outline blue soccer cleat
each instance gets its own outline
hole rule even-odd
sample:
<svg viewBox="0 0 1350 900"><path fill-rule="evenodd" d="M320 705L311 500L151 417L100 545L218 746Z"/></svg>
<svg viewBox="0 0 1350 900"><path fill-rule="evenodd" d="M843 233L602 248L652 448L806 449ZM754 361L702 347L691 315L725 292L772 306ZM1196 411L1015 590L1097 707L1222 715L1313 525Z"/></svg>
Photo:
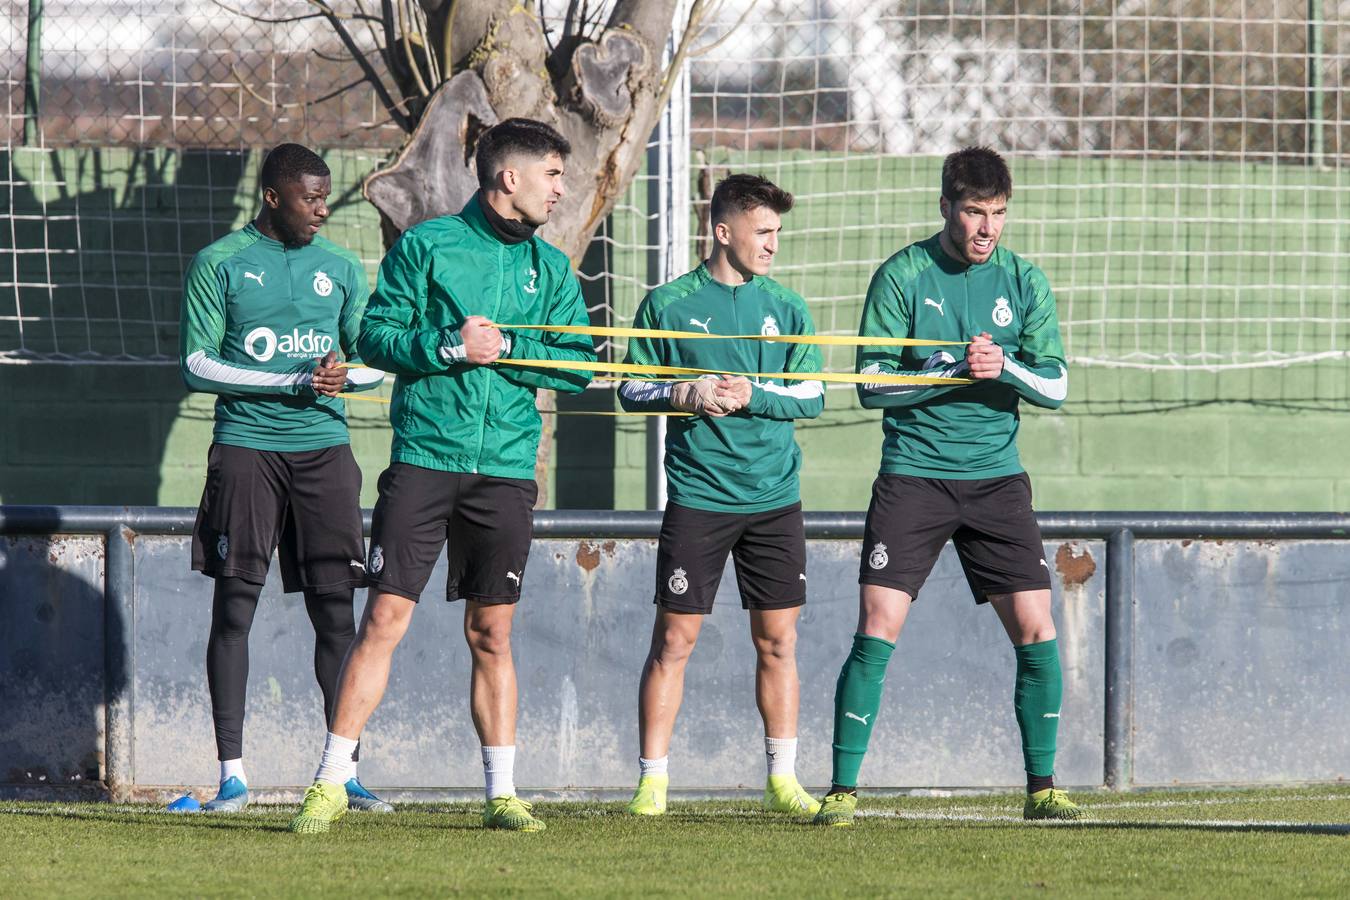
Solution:
<svg viewBox="0 0 1350 900"><path fill-rule="evenodd" d="M203 805L202 810L206 812L238 812L244 809L249 804L249 797L246 784L237 777L232 776L221 784L217 796Z"/></svg>
<svg viewBox="0 0 1350 900"><path fill-rule="evenodd" d="M166 808L170 812L179 813L200 812L202 808L202 804L192 796L191 791L188 792L169 803Z"/></svg>
<svg viewBox="0 0 1350 900"><path fill-rule="evenodd" d="M373 812L394 812L394 806L380 799L368 790L354 777L347 781L345 785L349 809Z"/></svg>

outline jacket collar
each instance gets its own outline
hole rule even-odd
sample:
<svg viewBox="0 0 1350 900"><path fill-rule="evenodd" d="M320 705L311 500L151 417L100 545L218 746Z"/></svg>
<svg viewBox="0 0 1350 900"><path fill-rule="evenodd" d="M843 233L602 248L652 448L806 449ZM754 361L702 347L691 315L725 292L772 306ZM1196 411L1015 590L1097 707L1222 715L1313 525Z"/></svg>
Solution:
<svg viewBox="0 0 1350 900"><path fill-rule="evenodd" d="M483 210L483 201L481 191L476 191L465 205L459 214L475 233L485 239L509 248L517 246L525 246L530 244L537 238L537 234L528 239L517 244L508 244L499 237L489 222Z"/></svg>

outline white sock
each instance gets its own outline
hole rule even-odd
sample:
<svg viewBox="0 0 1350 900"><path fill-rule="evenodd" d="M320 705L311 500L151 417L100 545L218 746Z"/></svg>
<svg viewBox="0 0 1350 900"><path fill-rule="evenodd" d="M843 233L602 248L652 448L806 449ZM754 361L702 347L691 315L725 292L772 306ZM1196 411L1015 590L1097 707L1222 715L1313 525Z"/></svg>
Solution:
<svg viewBox="0 0 1350 900"><path fill-rule="evenodd" d="M769 775L795 775L795 760L798 741L796 737L788 738L776 738L766 736L764 740Z"/></svg>
<svg viewBox="0 0 1350 900"><path fill-rule="evenodd" d="M639 757L640 773L640 777L645 777L649 775L668 775L668 755L657 759L648 759Z"/></svg>
<svg viewBox="0 0 1350 900"><path fill-rule="evenodd" d="M327 782L341 786L356 775L356 763L351 759L359 740L345 738L330 732L328 732L320 765L315 775L315 780Z"/></svg>
<svg viewBox="0 0 1350 900"><path fill-rule="evenodd" d="M485 774L485 791L488 800L505 796L515 796L516 792L513 780L513 773L515 746L482 746L482 755Z"/></svg>
<svg viewBox="0 0 1350 900"><path fill-rule="evenodd" d="M231 777L236 777L246 785L247 781L242 759L224 760L220 761L220 783L223 784Z"/></svg>

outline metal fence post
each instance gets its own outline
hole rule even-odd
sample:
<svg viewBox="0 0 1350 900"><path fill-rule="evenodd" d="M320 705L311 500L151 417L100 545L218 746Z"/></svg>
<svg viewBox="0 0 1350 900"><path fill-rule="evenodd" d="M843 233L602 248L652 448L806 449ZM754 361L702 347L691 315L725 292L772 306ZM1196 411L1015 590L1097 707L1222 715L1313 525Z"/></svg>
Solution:
<svg viewBox="0 0 1350 900"><path fill-rule="evenodd" d="M134 532L119 522L106 531L105 586L105 699L104 778L111 801L120 802L129 799L134 781L133 754L134 642Z"/></svg>
<svg viewBox="0 0 1350 900"><path fill-rule="evenodd" d="M1133 722L1133 650L1135 607L1134 584L1134 534L1130 528L1120 528L1111 532L1107 538L1106 563L1105 633L1104 762L1104 782L1111 790L1127 790L1132 786Z"/></svg>

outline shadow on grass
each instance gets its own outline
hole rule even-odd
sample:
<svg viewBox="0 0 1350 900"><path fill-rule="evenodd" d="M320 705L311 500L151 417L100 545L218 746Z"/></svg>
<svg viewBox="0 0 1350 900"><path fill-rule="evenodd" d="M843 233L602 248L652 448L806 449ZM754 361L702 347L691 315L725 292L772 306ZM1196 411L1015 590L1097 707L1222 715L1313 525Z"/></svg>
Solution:
<svg viewBox="0 0 1350 900"><path fill-rule="evenodd" d="M1209 822L1201 821L1181 821L1177 822L1159 821L1082 821L1076 822L1067 822L1057 827L1082 828L1094 830L1156 830L1276 833L1284 833L1350 836L1350 824L1334 823L1303 823L1220 821Z"/></svg>
<svg viewBox="0 0 1350 900"><path fill-rule="evenodd" d="M1213 820L1180 819L1176 820L1104 820L1100 819L1027 821L1018 816L952 815L892 812L888 814L871 813L864 816L866 820L901 822L916 825L926 824L1009 830L1013 829L1042 828L1077 830L1135 830L1282 833L1343 836L1350 835L1350 823Z"/></svg>
<svg viewBox="0 0 1350 900"><path fill-rule="evenodd" d="M265 832L290 833L287 824L295 809L265 809L253 808L243 813L172 813L159 808L115 806L86 808L19 806L0 805L0 816L22 816L125 825L129 824ZM349 814L336 828L340 830L355 822L365 822L380 827L396 826L403 830L426 830L481 831L483 827L476 819L470 822L450 821L432 816L463 816L472 814L466 810L434 811L418 809L410 811L416 818L404 814L366 813ZM271 816L285 816L286 822L268 821Z"/></svg>

